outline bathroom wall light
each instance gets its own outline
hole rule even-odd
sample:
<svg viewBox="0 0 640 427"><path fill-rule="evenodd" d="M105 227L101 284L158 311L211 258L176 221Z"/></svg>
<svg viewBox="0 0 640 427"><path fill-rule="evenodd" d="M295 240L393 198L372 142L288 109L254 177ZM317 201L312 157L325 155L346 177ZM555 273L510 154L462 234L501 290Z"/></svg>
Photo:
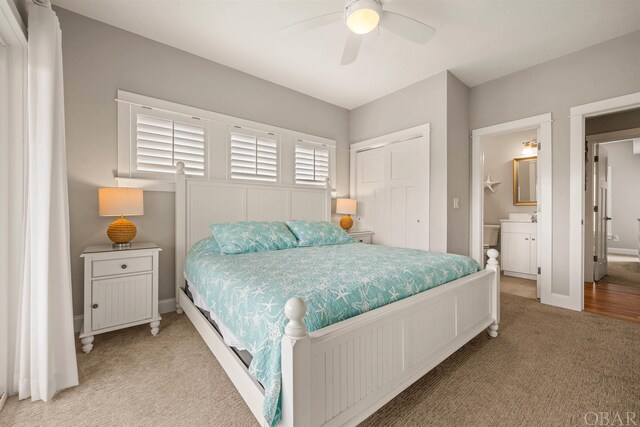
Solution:
<svg viewBox="0 0 640 427"><path fill-rule="evenodd" d="M522 155L530 156L533 155L537 155L537 152L538 144L536 140L530 140L532 141L523 142L522 145L523 143Z"/></svg>

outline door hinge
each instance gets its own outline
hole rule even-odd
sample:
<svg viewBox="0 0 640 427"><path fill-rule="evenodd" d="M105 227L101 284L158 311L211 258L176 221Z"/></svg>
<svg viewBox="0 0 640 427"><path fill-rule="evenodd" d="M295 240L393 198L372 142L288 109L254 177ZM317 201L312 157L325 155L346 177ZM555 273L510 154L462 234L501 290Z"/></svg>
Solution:
<svg viewBox="0 0 640 427"><path fill-rule="evenodd" d="M597 155L595 156L594 157L594 162L598 162L599 160L599 156Z"/></svg>
<svg viewBox="0 0 640 427"><path fill-rule="evenodd" d="M598 206L594 206L594 207L593 211L597 213L598 211Z"/></svg>
<svg viewBox="0 0 640 427"><path fill-rule="evenodd" d="M541 149L541 145L540 141L537 145L537 151L540 151Z"/></svg>
<svg viewBox="0 0 640 427"><path fill-rule="evenodd" d="M594 255L593 260L595 262L599 261L598 260L598 256L596 255Z"/></svg>
<svg viewBox="0 0 640 427"><path fill-rule="evenodd" d="M537 274L540 275L541 273L541 267L538 267L537 270Z"/></svg>

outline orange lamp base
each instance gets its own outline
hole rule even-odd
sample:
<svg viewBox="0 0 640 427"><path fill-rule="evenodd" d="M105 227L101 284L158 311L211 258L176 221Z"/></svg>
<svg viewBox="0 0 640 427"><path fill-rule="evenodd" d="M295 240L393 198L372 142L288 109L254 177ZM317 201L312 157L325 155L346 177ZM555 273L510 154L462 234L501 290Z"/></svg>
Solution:
<svg viewBox="0 0 640 427"><path fill-rule="evenodd" d="M137 233L137 229L134 223L128 220L123 217L111 223L107 231L107 235L111 241L115 244L120 245L126 244L130 242L136 237Z"/></svg>
<svg viewBox="0 0 640 427"><path fill-rule="evenodd" d="M350 215L345 215L341 218L340 222L340 226L346 231L350 230L351 229L353 225L353 221Z"/></svg>

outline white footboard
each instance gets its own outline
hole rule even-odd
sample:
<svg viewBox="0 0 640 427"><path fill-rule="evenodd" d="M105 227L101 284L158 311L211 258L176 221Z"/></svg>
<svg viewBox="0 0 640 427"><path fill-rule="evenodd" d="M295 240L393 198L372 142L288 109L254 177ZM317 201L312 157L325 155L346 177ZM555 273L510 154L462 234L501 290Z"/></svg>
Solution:
<svg viewBox="0 0 640 427"><path fill-rule="evenodd" d="M499 323L499 271L496 250L490 250L487 269L436 288L308 334L302 320L307 309L301 299L293 298L286 304L285 313L290 320L283 338L282 367L283 412L282 425L290 426L354 425L366 418L486 328L492 337L496 337Z"/></svg>

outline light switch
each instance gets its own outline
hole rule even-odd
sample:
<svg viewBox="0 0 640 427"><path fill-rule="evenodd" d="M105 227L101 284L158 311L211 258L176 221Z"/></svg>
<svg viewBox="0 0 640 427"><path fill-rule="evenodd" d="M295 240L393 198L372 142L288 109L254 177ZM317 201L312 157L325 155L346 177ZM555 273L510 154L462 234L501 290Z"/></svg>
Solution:
<svg viewBox="0 0 640 427"><path fill-rule="evenodd" d="M460 205L459 203L459 199L458 197L454 197L453 202L453 208L455 209L459 209Z"/></svg>

